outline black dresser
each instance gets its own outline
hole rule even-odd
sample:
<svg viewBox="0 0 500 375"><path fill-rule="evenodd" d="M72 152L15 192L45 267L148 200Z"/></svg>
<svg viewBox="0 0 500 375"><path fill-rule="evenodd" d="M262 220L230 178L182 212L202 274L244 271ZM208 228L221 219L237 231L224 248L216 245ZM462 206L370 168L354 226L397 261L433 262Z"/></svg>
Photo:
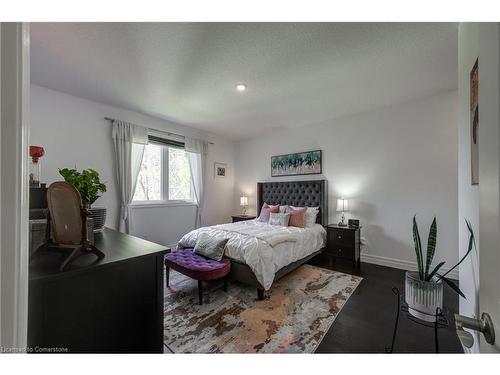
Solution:
<svg viewBox="0 0 500 375"><path fill-rule="evenodd" d="M33 348L55 348L72 353L163 353L163 295L164 255L170 250L166 247L106 228L102 233L95 234L95 246L105 253L105 257L100 263L95 263L95 256L87 254L75 260L65 272L58 272L62 254L52 251L36 256L30 264L29 273L29 294L28 347Z"/></svg>
<svg viewBox="0 0 500 375"><path fill-rule="evenodd" d="M327 226L326 225L327 235L327 254L332 258L338 258L351 260L355 266L360 262L360 228L356 228L347 226L341 226L332 224Z"/></svg>

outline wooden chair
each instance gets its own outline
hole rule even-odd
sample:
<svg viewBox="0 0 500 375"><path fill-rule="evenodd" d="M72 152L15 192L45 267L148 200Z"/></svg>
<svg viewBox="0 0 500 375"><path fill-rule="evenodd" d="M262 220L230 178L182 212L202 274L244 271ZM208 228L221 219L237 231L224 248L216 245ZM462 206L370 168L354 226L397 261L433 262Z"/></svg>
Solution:
<svg viewBox="0 0 500 375"><path fill-rule="evenodd" d="M30 257L30 262L35 254L49 250L59 250L73 248L73 250L60 265L59 270L62 271L69 265L69 263L81 255L91 253L95 254L100 261L105 255L87 240L87 218L89 214L88 210L82 207L80 194L74 186L66 182L61 181L52 183L47 190L47 202L49 211L47 219L46 238L46 242L36 249Z"/></svg>

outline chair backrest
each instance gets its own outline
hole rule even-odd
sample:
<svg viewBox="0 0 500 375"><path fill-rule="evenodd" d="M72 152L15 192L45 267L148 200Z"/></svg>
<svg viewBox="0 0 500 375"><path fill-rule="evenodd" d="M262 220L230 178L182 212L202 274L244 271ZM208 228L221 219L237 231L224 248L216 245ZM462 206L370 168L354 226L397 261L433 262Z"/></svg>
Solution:
<svg viewBox="0 0 500 375"><path fill-rule="evenodd" d="M81 199L78 190L72 185L66 182L60 181L51 184L47 191L47 201L50 214L51 225L54 241L58 244L76 245L81 243L82 239Z"/></svg>

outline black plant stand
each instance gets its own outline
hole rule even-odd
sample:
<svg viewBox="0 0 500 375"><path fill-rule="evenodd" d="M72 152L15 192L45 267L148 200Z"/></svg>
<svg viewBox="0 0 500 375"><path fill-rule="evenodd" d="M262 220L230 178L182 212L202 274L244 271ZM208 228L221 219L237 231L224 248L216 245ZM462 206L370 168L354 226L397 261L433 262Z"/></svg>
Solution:
<svg viewBox="0 0 500 375"><path fill-rule="evenodd" d="M407 303L405 302L404 295L400 293L398 288L392 288L392 292L397 296L397 310L393 334L391 346L385 349L386 353L393 353L398 327L400 315L401 311L410 320L420 325L434 329L435 352L439 353L438 329L449 326L448 311L445 307L442 309L438 307L434 315L421 312L423 314L428 315L434 318L434 322L428 322L414 317L409 311Z"/></svg>

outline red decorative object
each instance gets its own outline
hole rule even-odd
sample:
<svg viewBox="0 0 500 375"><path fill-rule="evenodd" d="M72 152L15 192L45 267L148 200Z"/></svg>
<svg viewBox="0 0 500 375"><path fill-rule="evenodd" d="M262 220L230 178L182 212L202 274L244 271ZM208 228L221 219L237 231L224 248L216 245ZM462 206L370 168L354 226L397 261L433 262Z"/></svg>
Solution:
<svg viewBox="0 0 500 375"><path fill-rule="evenodd" d="M41 169L40 165L39 160L45 153L43 147L39 146L30 146L30 152L31 162L29 168L29 175L30 187L40 187Z"/></svg>
<svg viewBox="0 0 500 375"><path fill-rule="evenodd" d="M44 148L40 146L30 146L30 157L32 157L32 161L35 163L37 163L39 158L43 156L44 156L45 152L44 153Z"/></svg>

